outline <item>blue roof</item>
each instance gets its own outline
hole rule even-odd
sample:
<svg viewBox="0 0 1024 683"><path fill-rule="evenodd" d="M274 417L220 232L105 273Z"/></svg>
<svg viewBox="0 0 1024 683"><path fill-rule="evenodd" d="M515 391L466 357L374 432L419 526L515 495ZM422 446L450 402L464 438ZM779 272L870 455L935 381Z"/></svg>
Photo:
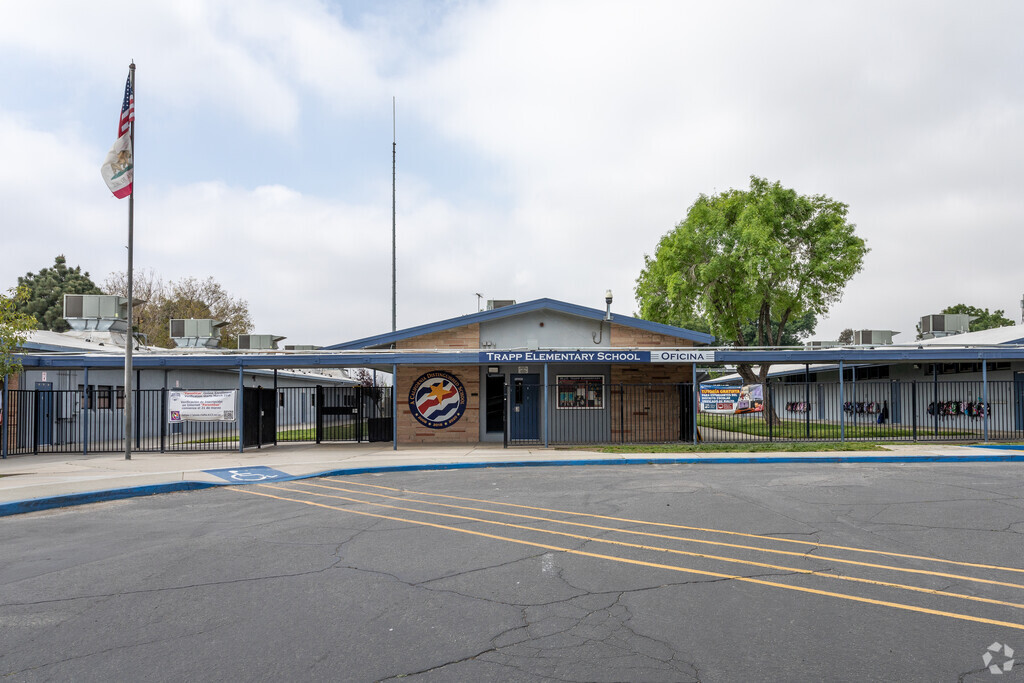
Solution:
<svg viewBox="0 0 1024 683"><path fill-rule="evenodd" d="M604 320L606 313L602 310L580 306L546 298L529 301L431 323L324 347L323 350L353 350L386 346L401 340L469 325L493 321L537 311L553 311L599 321ZM699 344L710 344L715 338L711 335L686 329L613 313L613 322L623 326L687 340Z"/></svg>

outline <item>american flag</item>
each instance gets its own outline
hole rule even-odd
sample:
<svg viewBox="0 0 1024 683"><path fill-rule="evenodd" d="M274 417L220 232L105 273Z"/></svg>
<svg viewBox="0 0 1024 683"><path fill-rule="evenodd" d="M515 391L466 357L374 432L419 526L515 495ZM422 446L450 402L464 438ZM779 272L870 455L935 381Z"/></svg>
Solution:
<svg viewBox="0 0 1024 683"><path fill-rule="evenodd" d="M117 136L120 137L129 131L131 122L135 120L134 99L131 78L129 74L126 84L122 108L118 128Z"/></svg>

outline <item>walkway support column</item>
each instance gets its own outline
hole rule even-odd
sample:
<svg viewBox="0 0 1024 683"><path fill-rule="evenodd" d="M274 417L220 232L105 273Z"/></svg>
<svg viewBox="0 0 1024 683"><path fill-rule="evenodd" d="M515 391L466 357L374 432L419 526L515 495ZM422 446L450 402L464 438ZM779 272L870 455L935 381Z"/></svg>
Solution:
<svg viewBox="0 0 1024 683"><path fill-rule="evenodd" d="M0 405L0 439L2 439L2 444L0 444L0 455L5 460L8 455L8 441L9 409L9 400L8 385L10 377L8 374L3 377L2 398L2 405Z"/></svg>
<svg viewBox="0 0 1024 683"><path fill-rule="evenodd" d="M839 402L840 424L840 441L845 442L845 410L844 377L843 361L839 360Z"/></svg>
<svg viewBox="0 0 1024 683"><path fill-rule="evenodd" d="M548 398L549 390L548 386L549 380L549 366L546 362L543 367L543 374L544 378L543 383L543 421L544 447L549 449L549 413Z"/></svg>
<svg viewBox="0 0 1024 683"><path fill-rule="evenodd" d="M697 363L691 363L692 401L692 438L694 446L698 444L697 418L700 405L699 394L699 387L697 381Z"/></svg>
<svg viewBox="0 0 1024 683"><path fill-rule="evenodd" d="M398 396L397 392L398 388L397 378L397 364L393 364L392 369L393 378L392 383L392 424L393 450L397 451L398 444L397 440L398 432L397 426L398 416Z"/></svg>
<svg viewBox="0 0 1024 683"><path fill-rule="evenodd" d="M982 399L983 403L983 425L984 441L988 443L989 437L989 413L988 408L989 402L988 395L987 372L987 362L983 360L982 363L983 387L983 395Z"/></svg>
<svg viewBox="0 0 1024 683"><path fill-rule="evenodd" d="M244 416L245 412L244 397L244 369L240 364L239 369L239 389L238 404L236 407L236 412L238 428L238 441L239 445L238 452L243 454L244 450Z"/></svg>
<svg viewBox="0 0 1024 683"><path fill-rule="evenodd" d="M84 376L82 411L83 449L83 455L88 455L89 427L89 393L89 369L87 365L83 370Z"/></svg>

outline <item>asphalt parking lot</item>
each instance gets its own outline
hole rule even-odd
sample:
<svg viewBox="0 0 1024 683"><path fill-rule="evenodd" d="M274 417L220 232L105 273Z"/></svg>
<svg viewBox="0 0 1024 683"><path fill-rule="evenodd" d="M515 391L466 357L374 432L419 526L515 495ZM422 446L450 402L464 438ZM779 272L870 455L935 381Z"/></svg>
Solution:
<svg viewBox="0 0 1024 683"><path fill-rule="evenodd" d="M1017 463L869 464L680 465L462 470L331 477L169 494L8 517L0 520L0 621L4 630L0 669L6 680L327 680L514 681L989 680L998 666L1001 681L1024 680L1024 668L1006 650L1024 647L1024 467Z"/></svg>

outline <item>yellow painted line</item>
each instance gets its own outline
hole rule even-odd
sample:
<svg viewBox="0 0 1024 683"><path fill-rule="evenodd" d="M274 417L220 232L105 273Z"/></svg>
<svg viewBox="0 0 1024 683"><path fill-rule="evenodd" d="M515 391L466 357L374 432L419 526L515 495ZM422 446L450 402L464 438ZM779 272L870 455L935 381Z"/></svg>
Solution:
<svg viewBox="0 0 1024 683"><path fill-rule="evenodd" d="M956 561L941 558L829 544L725 530L625 518L507 503L441 494L431 493L371 484L347 479L344 483L362 486L414 494L524 509L623 522L720 534L724 534L795 544L912 559L976 568L1013 572L1024 573L1022 568Z"/></svg>
<svg viewBox="0 0 1024 683"><path fill-rule="evenodd" d="M311 483L304 481L295 481L293 483L373 496L395 500L433 505L543 521L572 526L680 541L798 557L806 559L834 562L856 566L960 580L969 582L989 584L1019 589L1024 589L1024 584L1020 584L956 574L865 562L823 555L811 555L801 552L789 551L700 539L594 525L502 511L464 506L447 503L434 503L413 498L404 498Z"/></svg>
<svg viewBox="0 0 1024 683"><path fill-rule="evenodd" d="M680 550L593 537L462 515L437 512L373 502L350 497L306 491L297 491L303 494L337 499L396 510L490 524L589 541L645 550L669 553L791 572L924 593L932 595L955 598L1023 609L1023 604L903 584L863 578L831 574L824 572L781 565L769 564L729 557ZM294 489L278 485L260 484L260 486L285 491L294 491ZM345 489L323 486L323 488L346 491ZM402 500L391 496L381 496L390 499ZM383 495L366 493L359 492L363 495ZM323 485L306 484L316 486ZM450 506L458 508L462 506Z"/></svg>
<svg viewBox="0 0 1024 683"><path fill-rule="evenodd" d="M746 577L617 557L546 544L505 537L488 533L428 522L366 512L304 500L284 497L256 491L249 487L225 487L226 490L360 515L440 529L576 555L653 568L733 580L848 600L926 614L1010 628L1024 631L1024 624L988 619L965 614L935 610L917 606L879 600L852 595L786 584L750 577Z"/></svg>

